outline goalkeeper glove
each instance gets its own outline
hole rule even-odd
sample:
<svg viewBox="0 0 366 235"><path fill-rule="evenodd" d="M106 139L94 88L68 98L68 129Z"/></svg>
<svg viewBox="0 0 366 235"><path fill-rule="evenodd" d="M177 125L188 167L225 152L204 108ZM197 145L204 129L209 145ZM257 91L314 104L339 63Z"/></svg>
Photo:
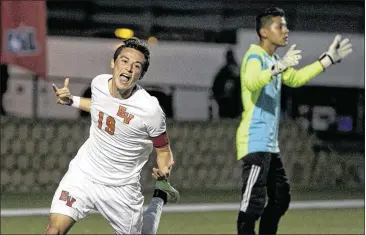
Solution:
<svg viewBox="0 0 366 235"><path fill-rule="evenodd" d="M301 50L295 50L296 45L294 43L286 53L282 59L278 61L275 65L273 65L271 69L272 73L272 76L274 76L285 71L288 67L291 67L297 65L302 57L300 53L301 53Z"/></svg>
<svg viewBox="0 0 366 235"><path fill-rule="evenodd" d="M344 58L352 52L352 44L350 43L348 38L345 38L345 39L341 41L341 36L337 34L327 52L323 53L319 58L319 60L323 66L325 68L324 69L329 67L332 64L338 63Z"/></svg>

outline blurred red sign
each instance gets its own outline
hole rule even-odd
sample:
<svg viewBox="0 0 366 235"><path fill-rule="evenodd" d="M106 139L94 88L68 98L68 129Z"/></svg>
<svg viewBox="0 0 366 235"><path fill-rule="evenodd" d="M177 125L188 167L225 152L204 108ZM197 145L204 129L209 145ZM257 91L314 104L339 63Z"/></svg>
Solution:
<svg viewBox="0 0 366 235"><path fill-rule="evenodd" d="M1 45L0 62L3 63L12 64L27 68L39 76L45 78L47 74L46 63L46 37L47 33L46 22L46 4L44 0L38 1L19 0L17 1L1 0Z"/></svg>

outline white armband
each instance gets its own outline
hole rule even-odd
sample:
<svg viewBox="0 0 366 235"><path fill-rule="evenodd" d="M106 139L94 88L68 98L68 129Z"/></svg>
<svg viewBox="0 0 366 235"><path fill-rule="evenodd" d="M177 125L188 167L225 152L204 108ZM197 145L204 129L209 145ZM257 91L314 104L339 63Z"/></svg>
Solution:
<svg viewBox="0 0 366 235"><path fill-rule="evenodd" d="M73 96L72 99L73 102L72 102L71 106L77 108L79 108L80 104L81 97L77 96Z"/></svg>

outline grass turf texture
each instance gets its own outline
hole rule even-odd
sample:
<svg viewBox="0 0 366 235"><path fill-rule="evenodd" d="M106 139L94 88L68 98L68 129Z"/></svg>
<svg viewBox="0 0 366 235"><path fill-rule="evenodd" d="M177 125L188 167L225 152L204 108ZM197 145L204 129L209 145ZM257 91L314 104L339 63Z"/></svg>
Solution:
<svg viewBox="0 0 366 235"><path fill-rule="evenodd" d="M335 189L306 189L301 190L297 189L292 191L292 201L307 200L328 200L351 199L364 199L364 189L346 189L339 188ZM179 203L225 203L229 202L240 203L240 191L236 191L232 190L228 191L194 191L180 190L181 199ZM35 194L1 194L1 209L10 208L48 208L50 207L53 195L52 193L42 194L41 193ZM145 204L150 203L152 192L145 192Z"/></svg>
<svg viewBox="0 0 366 235"><path fill-rule="evenodd" d="M364 209L323 209L321 210L291 210L286 213L281 222L279 229L278 234L364 234ZM161 234L235 234L236 222L236 217L237 213L232 211L228 212L222 212L176 213L163 213L158 233ZM1 234L42 234L48 222L48 216L31 216L27 217L17 217L1 218ZM78 222L71 230L69 234L113 234L113 231L106 220L100 214L92 214L85 219Z"/></svg>

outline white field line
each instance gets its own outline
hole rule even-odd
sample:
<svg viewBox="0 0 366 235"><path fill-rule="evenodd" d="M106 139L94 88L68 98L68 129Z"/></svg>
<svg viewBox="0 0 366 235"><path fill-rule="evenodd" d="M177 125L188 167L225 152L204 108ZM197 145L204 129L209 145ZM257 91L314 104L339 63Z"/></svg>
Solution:
<svg viewBox="0 0 366 235"><path fill-rule="evenodd" d="M226 211L238 211L240 206L239 203L204 203L200 204L186 204L170 205L164 206L163 212L203 212ZM322 201L319 200L315 201L302 201L292 202L290 205L290 209L323 209L346 208L363 208L365 204L364 200L330 200ZM24 216L28 216L49 215L49 208L30 208L28 209L1 209L1 217ZM100 213L95 211L91 211L91 213ZM147 206L144 206L144 210L146 210Z"/></svg>

